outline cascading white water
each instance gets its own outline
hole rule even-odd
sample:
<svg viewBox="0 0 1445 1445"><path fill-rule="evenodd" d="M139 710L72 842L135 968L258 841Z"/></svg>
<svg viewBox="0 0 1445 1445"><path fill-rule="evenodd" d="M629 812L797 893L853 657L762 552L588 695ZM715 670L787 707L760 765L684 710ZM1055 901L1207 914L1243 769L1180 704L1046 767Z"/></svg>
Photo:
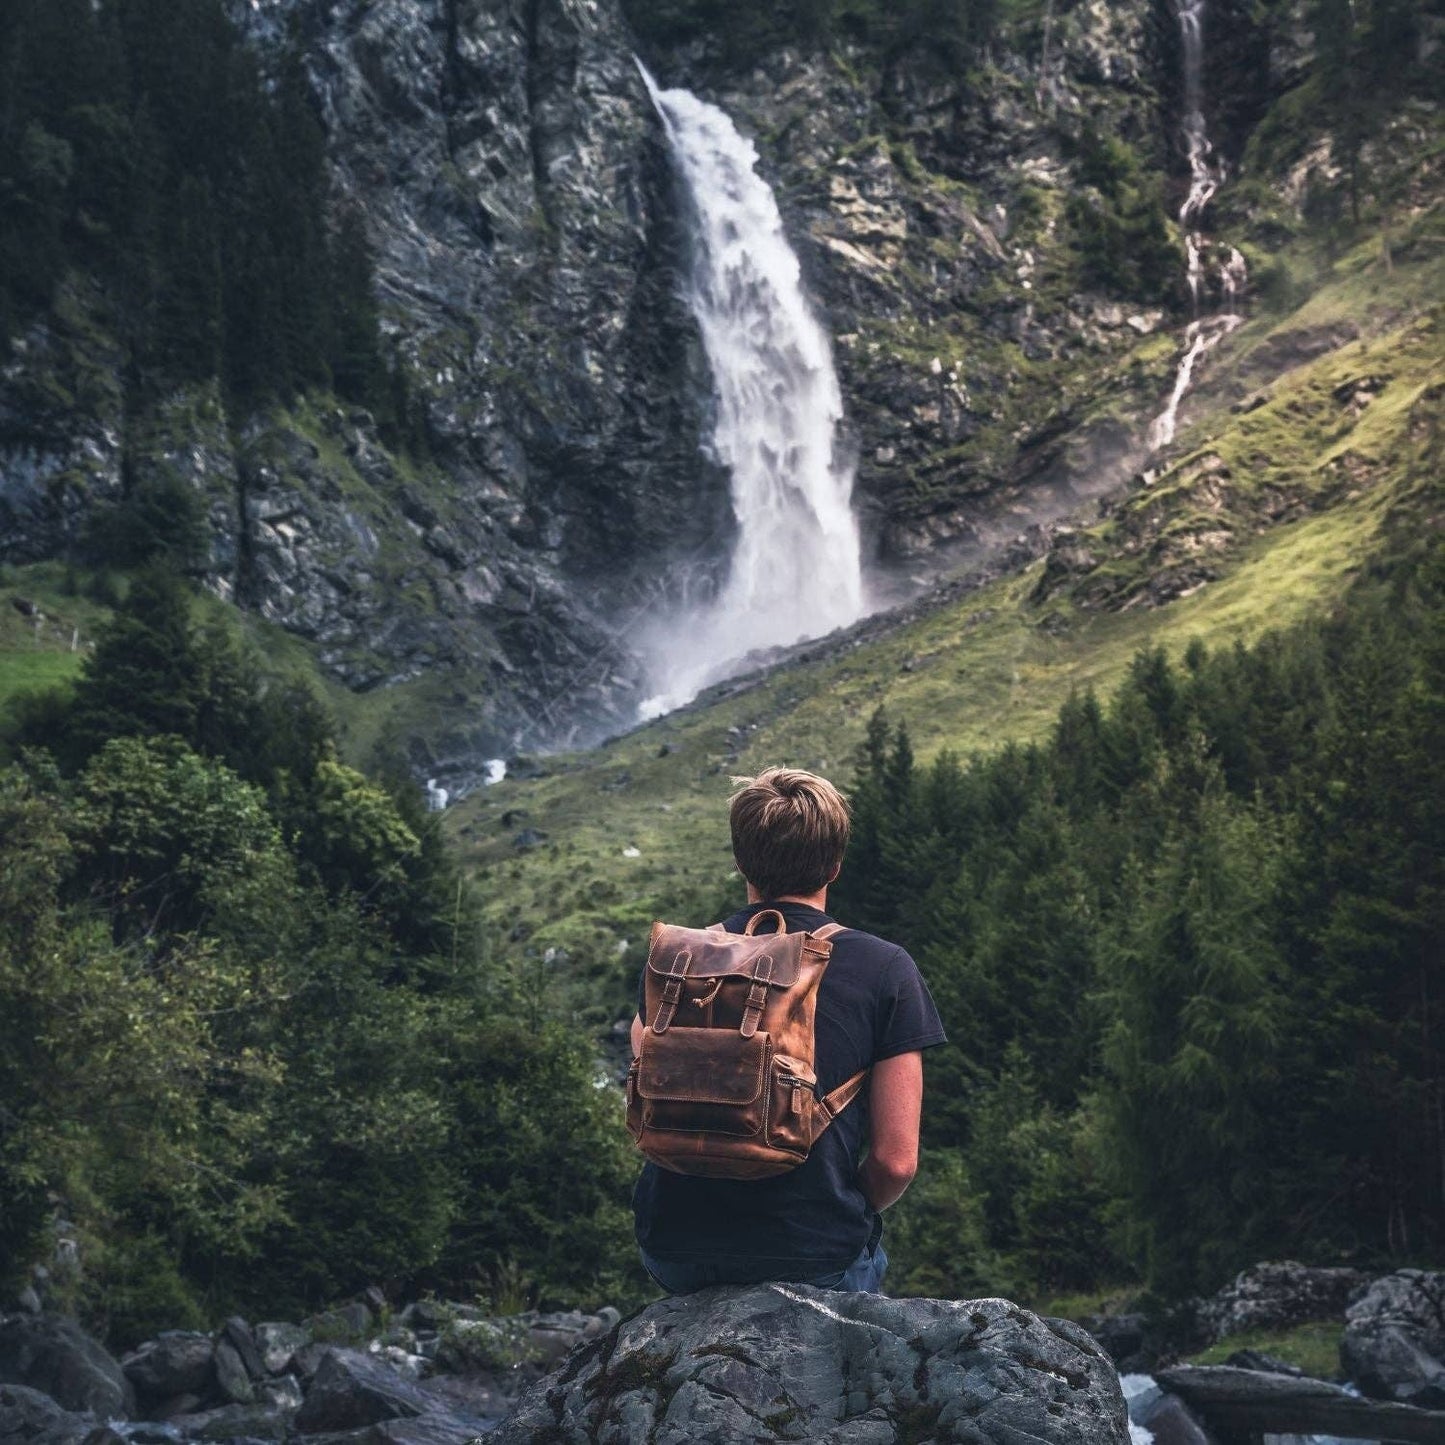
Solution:
<svg viewBox="0 0 1445 1445"><path fill-rule="evenodd" d="M735 671L747 653L821 635L857 620L863 610L859 531L851 506L853 470L841 444L842 399L828 337L804 293L798 260L788 243L774 195L756 171L757 153L724 112L681 89L661 90L641 66L692 208L694 260L686 297L698 325L717 391L711 449L729 472L738 537L726 579L712 601L653 626L642 642L656 693L641 708L646 717L683 705L705 686Z"/></svg>
<svg viewBox="0 0 1445 1445"><path fill-rule="evenodd" d="M1194 315L1185 335L1185 346L1168 403L1150 427L1149 444L1152 451L1171 443L1175 435L1179 406L1190 388L1198 360L1243 322L1234 307L1247 281L1247 266L1241 253L1233 247L1218 271L1224 308L1206 317L1200 314L1204 285L1206 239L1202 229L1204 213L1224 179L1224 167L1215 158L1206 125L1203 104L1203 30L1206 0L1172 0L1180 30L1184 87L1183 130L1190 175L1190 187L1177 215L1185 237L1187 277Z"/></svg>

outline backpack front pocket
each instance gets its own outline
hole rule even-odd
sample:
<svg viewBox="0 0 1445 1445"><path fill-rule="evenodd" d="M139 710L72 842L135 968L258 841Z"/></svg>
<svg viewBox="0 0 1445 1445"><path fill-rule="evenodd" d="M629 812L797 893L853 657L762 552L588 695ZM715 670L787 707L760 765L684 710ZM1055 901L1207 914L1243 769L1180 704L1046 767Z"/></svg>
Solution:
<svg viewBox="0 0 1445 1445"><path fill-rule="evenodd" d="M636 1116L638 1133L642 1128L677 1132L712 1133L746 1137L761 1133L767 1121L771 1080L771 1037L762 1031L744 1039L737 1030L674 1026L660 1035L650 1030L644 1033L641 1052L629 1077L629 1124Z"/></svg>

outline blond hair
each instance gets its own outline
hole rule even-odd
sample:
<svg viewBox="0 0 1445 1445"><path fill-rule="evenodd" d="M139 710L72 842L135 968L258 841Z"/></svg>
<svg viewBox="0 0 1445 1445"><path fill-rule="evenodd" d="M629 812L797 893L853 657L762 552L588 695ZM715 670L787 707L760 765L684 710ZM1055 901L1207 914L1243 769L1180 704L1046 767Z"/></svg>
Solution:
<svg viewBox="0 0 1445 1445"><path fill-rule="evenodd" d="M833 879L842 861L850 833L850 811L847 801L828 780L804 770L772 767L751 778L733 778L737 787L730 804L730 824L734 857L743 876L766 899L815 893Z"/></svg>

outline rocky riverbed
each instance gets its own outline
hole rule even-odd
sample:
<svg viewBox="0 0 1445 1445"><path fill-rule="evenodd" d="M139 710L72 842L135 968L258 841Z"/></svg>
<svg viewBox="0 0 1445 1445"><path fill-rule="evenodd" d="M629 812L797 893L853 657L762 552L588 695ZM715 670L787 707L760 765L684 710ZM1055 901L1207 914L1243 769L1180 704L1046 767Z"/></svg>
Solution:
<svg viewBox="0 0 1445 1445"><path fill-rule="evenodd" d="M1331 1445L1338 1440L1445 1441L1445 1274L1406 1269L1387 1275L1279 1261L1248 1269L1218 1294L1175 1313L1169 1344L1152 1317L1120 1313L1079 1323L1042 1317L1003 1300L892 1299L781 1286L715 1290L655 1303L624 1321L616 1309L496 1315L469 1304L426 1299L392 1310L379 1289L300 1323L226 1320L213 1332L168 1331L115 1358L70 1319L32 1307L0 1318L0 1445L197 1445L201 1442L315 1442L319 1445L461 1445L486 1433L503 1442L811 1440L1012 1442L1022 1438L1074 1445ZM1190 1350L1332 1320L1340 1325L1340 1364L1352 1384L1311 1378L1293 1363L1244 1346L1209 1364L1174 1364L1183 1339Z"/></svg>

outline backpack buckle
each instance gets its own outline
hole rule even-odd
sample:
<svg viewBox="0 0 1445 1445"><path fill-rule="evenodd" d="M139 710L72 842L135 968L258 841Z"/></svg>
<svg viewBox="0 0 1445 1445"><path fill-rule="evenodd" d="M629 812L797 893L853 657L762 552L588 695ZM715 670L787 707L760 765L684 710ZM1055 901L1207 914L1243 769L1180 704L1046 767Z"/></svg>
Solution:
<svg viewBox="0 0 1445 1445"><path fill-rule="evenodd" d="M663 989L662 1000L651 1030L658 1035L664 1033L672 1023L681 996L690 956L689 951L683 950L675 955L669 967L669 975Z"/></svg>
<svg viewBox="0 0 1445 1445"><path fill-rule="evenodd" d="M771 978L774 965L772 955L765 954L758 959L753 968L753 982L748 995L740 1028L741 1037L753 1038L761 1021L767 997L768 983Z"/></svg>

